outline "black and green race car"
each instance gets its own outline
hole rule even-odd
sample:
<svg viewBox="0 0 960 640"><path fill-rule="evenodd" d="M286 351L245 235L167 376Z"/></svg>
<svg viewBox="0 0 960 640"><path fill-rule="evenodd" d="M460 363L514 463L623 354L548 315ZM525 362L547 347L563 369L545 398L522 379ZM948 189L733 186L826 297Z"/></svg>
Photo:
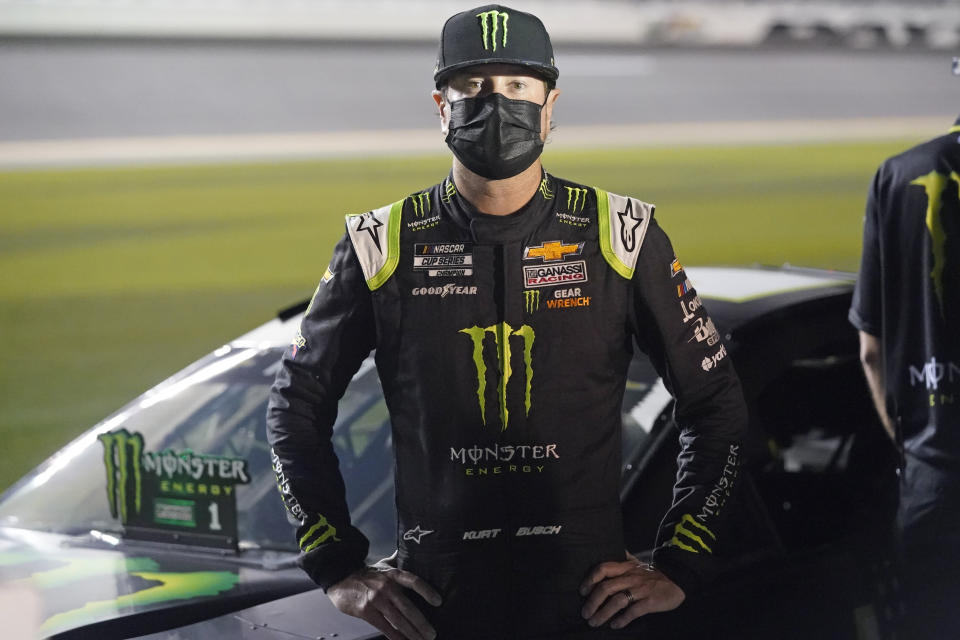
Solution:
<svg viewBox="0 0 960 640"><path fill-rule="evenodd" d="M222 347L147 392L64 447L0 496L0 600L18 613L4 622L4 637L335 639L381 638L375 629L338 611L296 565L297 542L276 488L264 426L267 397L283 352L295 334L305 303L280 313L277 318ZM888 524L896 498L895 453L874 416L859 364L857 335L846 319L854 278L848 274L785 268L700 268L686 269L727 344L744 387L750 412L744 477L733 502L727 548L714 548L718 576L714 586L659 620L670 637L723 638L884 638L897 606ZM641 555L652 546L660 518L670 504L678 447L671 397L644 355L634 359L623 407L622 503L628 548ZM390 555L396 546L392 445L389 417L371 357L360 368L341 403L334 438L353 522L371 539L371 561Z"/></svg>

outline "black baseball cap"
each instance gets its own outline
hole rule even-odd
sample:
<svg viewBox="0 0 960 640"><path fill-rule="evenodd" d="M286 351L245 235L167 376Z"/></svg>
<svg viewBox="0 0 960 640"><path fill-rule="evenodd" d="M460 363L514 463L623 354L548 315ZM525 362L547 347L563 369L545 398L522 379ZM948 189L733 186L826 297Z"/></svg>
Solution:
<svg viewBox="0 0 960 640"><path fill-rule="evenodd" d="M529 67L548 80L555 81L560 73L554 63L553 51L549 36L542 22L536 16L500 5L487 5L456 14L448 19L443 27L434 78L438 89L452 73L460 69L480 64L497 63L514 64Z"/></svg>

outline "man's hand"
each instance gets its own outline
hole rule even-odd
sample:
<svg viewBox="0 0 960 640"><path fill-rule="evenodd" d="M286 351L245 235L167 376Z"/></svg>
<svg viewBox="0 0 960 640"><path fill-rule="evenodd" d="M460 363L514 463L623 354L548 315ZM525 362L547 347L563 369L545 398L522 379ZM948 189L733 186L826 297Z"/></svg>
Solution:
<svg viewBox="0 0 960 640"><path fill-rule="evenodd" d="M390 640L434 640L436 632L420 611L407 596L405 589L412 589L433 606L438 606L442 603L439 593L422 579L411 573L394 567L390 562L391 558L357 571L327 589L327 594L338 609L346 614L363 619L378 629Z"/></svg>
<svg viewBox="0 0 960 640"><path fill-rule="evenodd" d="M627 554L628 560L621 562L609 562L598 565L581 585L580 593L587 598L581 612L591 627L598 627L613 619L610 625L612 629L619 629L647 613L667 611L677 608L685 599L685 593L661 572Z"/></svg>

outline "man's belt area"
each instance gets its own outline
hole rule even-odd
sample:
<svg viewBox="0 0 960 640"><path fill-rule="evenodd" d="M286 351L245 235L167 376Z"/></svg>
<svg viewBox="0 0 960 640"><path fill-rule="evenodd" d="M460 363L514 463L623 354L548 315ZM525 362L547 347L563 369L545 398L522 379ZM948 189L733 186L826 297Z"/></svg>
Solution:
<svg viewBox="0 0 960 640"><path fill-rule="evenodd" d="M555 513L544 513L470 517L468 521L453 522L401 513L398 520L399 561L418 565L440 563L452 568L461 566L466 570L482 567L491 572L504 561L503 570L523 582L540 581L546 574L539 570L527 576L526 571L548 564L549 581L559 588L557 573L563 574L564 588L575 587L595 563L623 559L622 523L619 504L605 507Z"/></svg>
<svg viewBox="0 0 960 640"><path fill-rule="evenodd" d="M441 593L444 603L439 609L419 602L422 610L443 638L463 639L566 637L573 631L587 633L589 629L580 614L583 600L578 591L579 585L593 567L602 562L624 559L624 550L619 504L606 507L565 512L545 510L520 514L476 514L463 521L441 521L436 518L414 516L401 512L398 525L399 566L420 576Z"/></svg>

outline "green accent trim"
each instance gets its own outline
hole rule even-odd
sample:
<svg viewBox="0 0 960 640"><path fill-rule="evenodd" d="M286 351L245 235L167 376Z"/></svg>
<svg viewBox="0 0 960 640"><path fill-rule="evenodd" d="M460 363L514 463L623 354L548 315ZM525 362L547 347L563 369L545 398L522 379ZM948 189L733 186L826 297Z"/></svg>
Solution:
<svg viewBox="0 0 960 640"><path fill-rule="evenodd" d="M114 599L89 602L80 608L54 615L44 621L39 630L42 636L46 636L69 630L74 630L85 624L115 616L136 609L167 602L215 596L232 589L239 583L240 579L237 573L226 571L193 572L177 573L138 571L130 574L155 585L133 593L120 596Z"/></svg>
<svg viewBox="0 0 960 640"><path fill-rule="evenodd" d="M369 289L373 291L379 288L391 277L399 262L400 228L404 199L394 203L391 207L387 228L387 257L386 261L379 271L371 278L367 282Z"/></svg>
<svg viewBox="0 0 960 640"><path fill-rule="evenodd" d="M633 277L634 269L625 264L613 250L611 239L611 227L609 201L609 197L606 191L594 187L597 197L597 201L600 245L603 256L616 273L629 280Z"/></svg>
<svg viewBox="0 0 960 640"><path fill-rule="evenodd" d="M948 130L948 133L960 133L960 125L955 125Z"/></svg>

